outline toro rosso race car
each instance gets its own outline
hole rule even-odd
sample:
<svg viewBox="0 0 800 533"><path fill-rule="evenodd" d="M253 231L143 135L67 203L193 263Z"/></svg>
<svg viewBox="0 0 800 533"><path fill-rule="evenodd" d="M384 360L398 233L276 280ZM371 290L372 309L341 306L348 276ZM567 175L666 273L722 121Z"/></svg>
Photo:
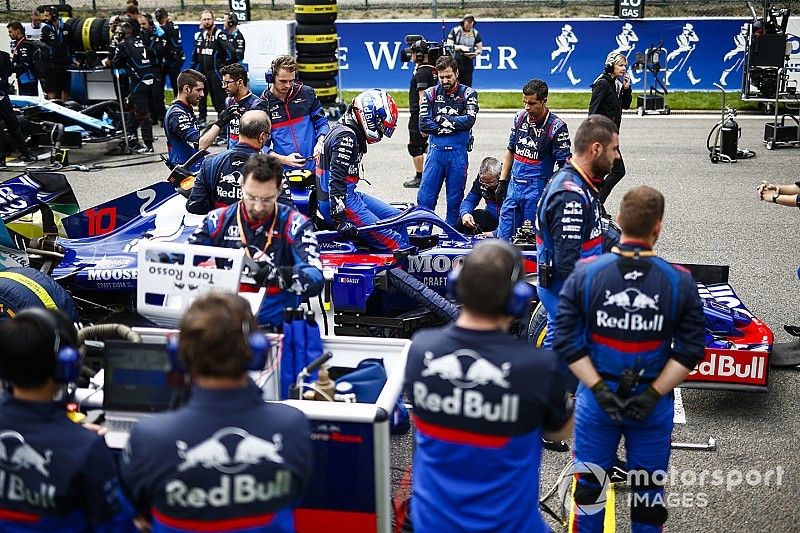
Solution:
<svg viewBox="0 0 800 533"><path fill-rule="evenodd" d="M0 269L7 255L25 256L20 260L47 273L72 295L85 322L101 321L110 312L121 309L134 310L138 275L137 250L143 240L184 242L204 218L185 211L186 200L168 183L162 182L88 209L66 215L54 211L50 204L75 201L63 174L45 173L18 176L0 184L0 246L6 237L6 256L0 255ZM334 334L408 338L415 330L453 321L459 311L447 297L448 274L472 248L476 238L461 234L429 210L414 205L395 217L365 229L391 228L406 235L411 247L392 253L376 253L358 246L333 231L317 231L327 284L322 305L334 313ZM706 358L690 375L685 385L738 390L766 390L773 337L771 329L748 310L728 283L728 268L687 264L698 281L704 304L707 328ZM520 335L539 345L547 320L540 305L516 327ZM534 282L537 266L534 245L519 242L529 282Z"/></svg>

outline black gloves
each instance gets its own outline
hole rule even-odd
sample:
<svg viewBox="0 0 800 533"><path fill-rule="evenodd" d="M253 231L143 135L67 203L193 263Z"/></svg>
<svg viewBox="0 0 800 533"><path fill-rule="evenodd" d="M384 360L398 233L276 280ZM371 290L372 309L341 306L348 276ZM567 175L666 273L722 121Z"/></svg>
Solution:
<svg viewBox="0 0 800 533"><path fill-rule="evenodd" d="M496 189L496 197L497 203L501 207L507 195L509 183L508 179L504 180L499 180Z"/></svg>
<svg viewBox="0 0 800 533"><path fill-rule="evenodd" d="M257 271L253 277L258 286L277 286L282 289L288 289L293 283L294 269L290 266L284 266L276 267L272 265L266 264Z"/></svg>
<svg viewBox="0 0 800 533"><path fill-rule="evenodd" d="M656 406L662 395L650 385L644 392L627 400L625 406L624 416L632 420L639 421L646 419L652 413Z"/></svg>
<svg viewBox="0 0 800 533"><path fill-rule="evenodd" d="M337 230L339 234L342 238L349 239L355 238L357 235L357 227L350 222L346 221L341 221L337 226Z"/></svg>
<svg viewBox="0 0 800 533"><path fill-rule="evenodd" d="M610 390L605 382L601 378L591 389L598 404L611 419L618 422L622 420L624 410L626 405L615 393Z"/></svg>
<svg viewBox="0 0 800 533"><path fill-rule="evenodd" d="M219 113L218 119L215 123L220 129L224 129L234 118L239 118L241 114L238 104L234 104Z"/></svg>

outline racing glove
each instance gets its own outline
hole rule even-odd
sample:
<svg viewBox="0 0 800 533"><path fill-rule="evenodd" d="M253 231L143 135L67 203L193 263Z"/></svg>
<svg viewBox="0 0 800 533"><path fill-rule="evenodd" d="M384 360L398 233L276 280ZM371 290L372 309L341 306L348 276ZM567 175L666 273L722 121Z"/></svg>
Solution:
<svg viewBox="0 0 800 533"><path fill-rule="evenodd" d="M641 421L649 417L655 408L662 395L650 385L644 392L627 400L624 405L624 416L635 421Z"/></svg>
<svg viewBox="0 0 800 533"><path fill-rule="evenodd" d="M609 389L606 383L601 378L591 389L598 404L609 417L615 421L622 421L623 413L626 404L613 392Z"/></svg>
<svg viewBox="0 0 800 533"><path fill-rule="evenodd" d="M496 189L496 198L498 205L502 206L503 203L507 195L509 183L509 179L504 180L499 180Z"/></svg>
<svg viewBox="0 0 800 533"><path fill-rule="evenodd" d="M343 221L337 225L337 230L339 234L342 238L349 239L355 238L357 235L357 227L348 221Z"/></svg>
<svg viewBox="0 0 800 533"><path fill-rule="evenodd" d="M234 104L219 113L218 119L215 123L220 129L224 129L234 118L238 118L241 114L240 109L238 104Z"/></svg>

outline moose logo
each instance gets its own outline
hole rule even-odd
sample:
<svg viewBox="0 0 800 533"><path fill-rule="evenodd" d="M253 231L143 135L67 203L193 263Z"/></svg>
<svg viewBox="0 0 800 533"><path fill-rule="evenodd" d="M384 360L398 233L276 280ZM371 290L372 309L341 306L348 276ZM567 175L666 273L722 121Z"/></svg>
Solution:
<svg viewBox="0 0 800 533"><path fill-rule="evenodd" d="M505 389L510 388L510 384L506 379L509 375L511 366L509 362L504 362L498 367L472 350L464 349L435 358L430 350L426 353L423 363L426 368L420 373L424 377L436 375L460 388L468 389L489 384L490 383Z"/></svg>
<svg viewBox="0 0 800 533"><path fill-rule="evenodd" d="M219 430L205 440L190 448L185 441L176 441L177 455L182 461L176 469L181 472L200 466L208 469L212 468L227 474L242 472L249 465L255 465L265 461L282 464L284 460L280 453L282 446L282 434L278 433L274 434L271 441L250 434L243 429L232 427L227 427Z"/></svg>

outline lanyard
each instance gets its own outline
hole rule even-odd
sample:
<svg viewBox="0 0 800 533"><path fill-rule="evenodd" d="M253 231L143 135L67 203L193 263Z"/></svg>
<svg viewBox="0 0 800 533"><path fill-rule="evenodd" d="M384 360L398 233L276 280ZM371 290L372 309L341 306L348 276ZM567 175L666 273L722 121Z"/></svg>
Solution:
<svg viewBox="0 0 800 533"><path fill-rule="evenodd" d="M237 209L237 221L239 228L240 239L244 246L245 251L249 258L253 259L249 249L249 245L246 238L244 229L245 227L242 220L241 214L241 210L244 209L244 205L240 203L240 209ZM265 255L266 251L270 246L272 241L273 233L278 216L277 207L276 205L272 223L269 230L265 245L261 251L261 255Z"/></svg>
<svg viewBox="0 0 800 533"><path fill-rule="evenodd" d="M575 168L584 180L591 188L595 193L599 193L597 188L588 177L581 167L574 161L570 160L570 164Z"/></svg>
<svg viewBox="0 0 800 533"><path fill-rule="evenodd" d="M637 248L633 251L625 251L621 250L618 246L614 246L611 250L612 252L625 257L637 259L641 257L651 257L656 255L655 251L649 250L642 250Z"/></svg>

